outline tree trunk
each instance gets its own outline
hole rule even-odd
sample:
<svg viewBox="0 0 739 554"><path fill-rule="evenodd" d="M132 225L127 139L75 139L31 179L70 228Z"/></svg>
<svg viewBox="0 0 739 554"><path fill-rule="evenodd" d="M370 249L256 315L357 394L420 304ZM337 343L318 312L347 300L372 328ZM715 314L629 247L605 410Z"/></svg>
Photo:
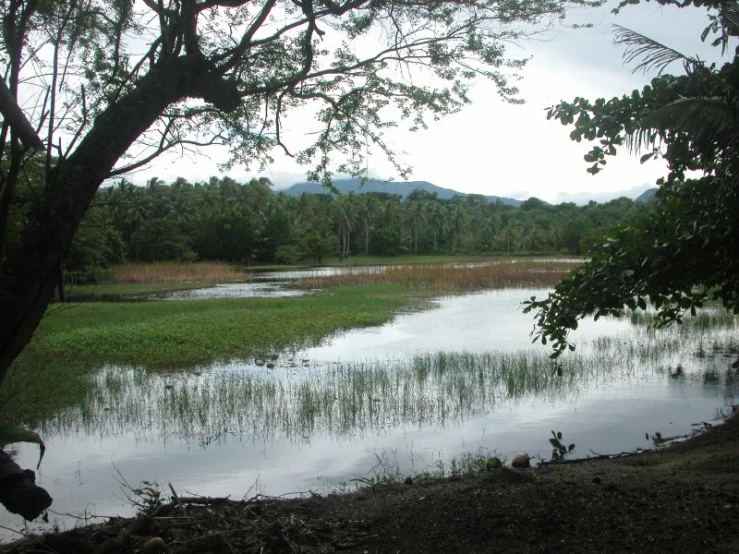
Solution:
<svg viewBox="0 0 739 554"><path fill-rule="evenodd" d="M73 236L99 187L120 158L141 134L149 128L169 105L187 97L200 97L226 112L236 107L238 99L224 97L229 91L228 86L218 87L220 77L209 73L206 65L200 60L177 58L154 67L139 81L131 92L97 116L91 129L72 154L60 163L49 177L45 195L30 214L18 244L8 246L0 271L0 311L3 315L0 325L0 383L12 362L27 344L52 298L57 279L58 266L70 247Z"/></svg>

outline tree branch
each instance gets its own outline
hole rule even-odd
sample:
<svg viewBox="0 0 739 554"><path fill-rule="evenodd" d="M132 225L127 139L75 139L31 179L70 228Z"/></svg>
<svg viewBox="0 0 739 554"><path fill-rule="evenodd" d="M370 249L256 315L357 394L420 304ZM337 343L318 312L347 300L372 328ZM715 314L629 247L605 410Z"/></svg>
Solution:
<svg viewBox="0 0 739 554"><path fill-rule="evenodd" d="M7 122L14 130L25 147L40 150L44 149L43 141L39 137L21 109L18 105L13 95L7 86L4 79L0 78L0 111Z"/></svg>

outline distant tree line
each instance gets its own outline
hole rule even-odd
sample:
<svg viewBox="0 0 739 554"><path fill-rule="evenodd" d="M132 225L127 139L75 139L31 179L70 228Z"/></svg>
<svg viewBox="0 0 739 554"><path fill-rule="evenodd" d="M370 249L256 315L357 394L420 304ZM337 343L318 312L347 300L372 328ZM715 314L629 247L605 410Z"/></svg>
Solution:
<svg viewBox="0 0 739 554"><path fill-rule="evenodd" d="M168 184L156 178L139 187L125 180L99 190L65 261L66 270L82 270L125 262L173 260L218 260L242 263L295 263L301 261L321 262L328 256L434 254L507 254L554 253L583 254L609 227L651 209L649 205L622 198L602 204L592 202L582 207L568 202L554 206L532 197L517 208L475 194L445 199L418 189L405 198L388 193L308 194L293 196L272 190L270 181L262 177L242 184L228 177L192 184L181 177Z"/></svg>

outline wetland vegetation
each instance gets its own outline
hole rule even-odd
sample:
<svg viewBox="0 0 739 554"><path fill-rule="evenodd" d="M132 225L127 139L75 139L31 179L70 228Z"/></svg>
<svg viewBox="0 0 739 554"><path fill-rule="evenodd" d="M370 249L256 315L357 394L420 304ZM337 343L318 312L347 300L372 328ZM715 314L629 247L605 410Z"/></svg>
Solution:
<svg viewBox="0 0 739 554"><path fill-rule="evenodd" d="M726 355L737 350L737 319L709 309L686 321L686 325L654 334L648 318L636 315L581 329L582 347L555 363L545 348L531 346L526 336L532 324L520 311L520 303L533 292L550 286L579 261L525 258L453 261L293 270L283 285L313 291L303 297L172 300L154 297L140 302L92 302L55 304L3 387L4 411L42 434L54 455L43 462L54 475L78 474L86 483L57 509L72 510L80 502L124 514L131 510L116 499L113 466L131 480L171 479L201 494L223 494L255 487L270 494L376 483L420 473L439 474L438 467L457 467L465 460L511 459L519 451L546 454L550 427L560 428L584 450L615 451L652 446L644 434L690 432L692 423L709 420L739 399L739 385ZM194 275L198 271L140 267L136 275ZM216 481L199 479L205 465L219 467ZM78 466L83 452L108 453L101 459ZM259 276L238 273L238 281L247 287ZM57 524L70 525L65 516L56 515ZM61 485L55 496L65 496L68 485ZM295 468L291 461L299 457L305 467ZM101 295L107 285L93 285ZM205 279L196 286L213 286ZM139 287L137 283L109 285Z"/></svg>
<svg viewBox="0 0 739 554"><path fill-rule="evenodd" d="M274 195L266 178L241 184L227 178L192 184L180 177L167 186L155 178L141 189L124 180L102 189L104 181L142 167L171 147L229 141L231 164L271 162L270 150L283 144L279 129L284 114L309 102L325 102L312 143L296 154L328 186L332 173L366 173L371 144L384 152L399 174L408 173L378 135L400 108L412 131L434 117L458 111L476 75L489 77L503 100L519 101L509 79L522 63L505 58L501 40L524 37L507 23L536 32L537 24L562 18L575 3L526 3L510 13L499 3L301 4L302 10L267 1L252 17L242 9L248 2L172 2L129 9L127 2L43 3L19 1L3 4L5 71L0 179L0 373L3 415L45 432L51 453L38 480L56 495L53 527L77 522L69 507L86 506L82 521L118 511L110 498L111 465L121 480L170 476L171 504L151 480L127 489L140 496L147 517L69 534L29 540L19 550L63 552L154 551L439 551L735 551L738 544L737 419L666 451L567 472L561 466L518 473L491 462L532 446L533 437L550 437L554 458L568 456L558 429L593 453L625 444L630 451L646 427L684 431L713 411L721 417L737 403L736 321L694 311L713 299L739 314L737 251L736 93L736 62L708 64L620 26L615 36L629 64L658 73L649 86L618 98L561 102L547 116L573 127L572 140L599 141L584 157L595 175L623 145L651 148L641 159L664 158L670 167L653 207L619 199L602 206L549 205L533 197L514 208L475 194L446 200L418 191L403 199L389 195ZM556 362L532 347L520 348L519 290L473 292L521 284L521 274L496 281L467 265L376 269L303 277L312 295L269 301L182 300L174 309L157 300L115 308L104 300L45 311L66 279L100 283L109 266L127 261L198 260L285 264L337 255L532 253L587 254L589 258L551 291L540 264L526 310L537 310L538 338L559 354L576 349L568 330L577 330L578 352ZM402 460L401 448L411 461L452 453L451 480L441 483L357 475L371 490L340 498L318 498L311 481L320 469L326 490L352 473L366 471L368 458ZM29 520L48 507L51 497L3 451L3 496L36 497ZM726 49L739 32L735 2L711 2L703 38ZM311 491L311 501L279 502L179 496L171 482L185 491L254 490L293 494L295 484ZM345 42L329 40L317 50L318 38L327 32L358 38L390 20L395 29L378 51L356 52ZM416 60L448 84L432 90L386 67ZM156 276L133 275L115 299L163 291ZM645 318L613 320L595 334L588 319L653 308ZM679 321L688 310L696 317L659 339L643 324ZM220 281L218 276L179 275L182 289ZM670 75L663 70L680 60L685 74ZM331 303L344 294L353 312ZM665 434L655 430L652 442L661 448ZM222 268L231 283L241 270ZM22 445L15 459L30 466ZM486 326L479 314L488 314L498 327ZM473 446L480 455L454 454Z"/></svg>
<svg viewBox="0 0 739 554"><path fill-rule="evenodd" d="M417 309L433 295L483 288L501 288L515 282L519 286L538 286L555 283L574 262L497 260L489 263L350 268L333 277L298 279L293 286L323 289L322 293L299 298L250 298L176 301L63 303L52 305L33 341L16 363L3 387L4 417L29 422L50 414L66 405L81 402L87 385L83 377L91 371L112 364L162 370L184 369L232 359L258 357L317 344L339 331L386 323L401 309ZM183 282L203 286L230 276L244 282L249 276L240 271L224 271L222 266L187 264L183 267L172 264L158 264L151 266L125 266L111 274L112 285L90 285L92 296L141 294L141 283L168 283L177 290Z"/></svg>

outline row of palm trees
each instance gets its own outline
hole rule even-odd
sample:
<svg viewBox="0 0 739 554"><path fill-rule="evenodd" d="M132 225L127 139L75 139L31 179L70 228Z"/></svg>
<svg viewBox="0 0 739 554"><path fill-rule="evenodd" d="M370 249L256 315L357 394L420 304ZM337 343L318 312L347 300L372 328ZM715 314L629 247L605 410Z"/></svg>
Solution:
<svg viewBox="0 0 739 554"><path fill-rule="evenodd" d="M609 226L648 208L626 199L580 207L570 204L551 206L536 199L527 200L520 208L491 201L480 195L458 196L451 200L444 200L418 189L406 198L384 193L314 194L289 195L273 191L267 178L254 179L242 184L226 177L193 184L180 177L168 184L153 178L144 186L137 186L125 180L100 190L93 207L82 226L69 266L97 264L108 255L108 262L168 259L220 259L247 262L297 261L304 256L319 261L328 256L423 254L560 252L579 253ZM116 246L105 255L100 255L106 244ZM92 250L80 256L83 249Z"/></svg>

